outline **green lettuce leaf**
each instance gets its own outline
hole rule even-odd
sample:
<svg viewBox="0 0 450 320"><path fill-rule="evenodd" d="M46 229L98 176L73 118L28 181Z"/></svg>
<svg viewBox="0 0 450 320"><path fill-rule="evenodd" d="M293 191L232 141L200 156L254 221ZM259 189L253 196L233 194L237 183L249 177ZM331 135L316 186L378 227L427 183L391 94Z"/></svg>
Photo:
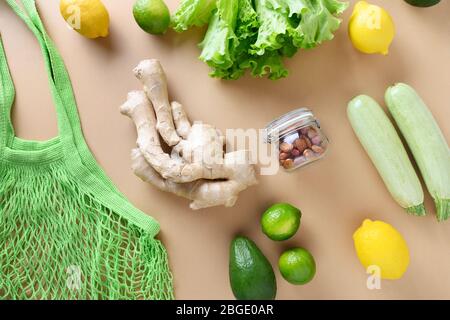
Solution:
<svg viewBox="0 0 450 320"><path fill-rule="evenodd" d="M261 56L253 56L247 60L241 63L240 67L244 69L250 68L252 76L257 77L262 77L267 75L268 79L275 80L289 76L288 75L288 70L285 68L282 55L278 51L268 52Z"/></svg>
<svg viewBox="0 0 450 320"><path fill-rule="evenodd" d="M252 54L250 49L257 40L260 26L257 13L252 5L252 0L238 0L239 7L237 13L237 18L234 29L234 35L230 37L229 23L225 23L225 19L220 19L220 11L225 9L219 3L217 12L215 12L205 39L202 43L203 51L200 58L207 63L213 69L209 76L230 80L237 79L244 75L246 70L250 69L252 75L256 77L261 77L266 76L271 79L277 79L287 76L288 72L284 66L282 61L283 53L276 51L267 51L267 54L261 55ZM233 11L233 15L228 17L229 21L235 22L232 18L236 12ZM221 0L228 2L228 6L234 4L228 0Z"/></svg>
<svg viewBox="0 0 450 320"><path fill-rule="evenodd" d="M231 67L234 63L234 56L230 49L238 46L238 39L234 31L236 26L239 6L239 0L218 0L217 5L217 9L214 13L204 40L200 45L202 52L199 58L213 68L225 70Z"/></svg>
<svg viewBox="0 0 450 320"><path fill-rule="evenodd" d="M172 17L172 26L175 31L180 32L185 31L194 26L200 27L206 25L210 21L213 11L216 7L216 0L183 0L177 10Z"/></svg>
<svg viewBox="0 0 450 320"><path fill-rule="evenodd" d="M239 39L246 39L253 38L257 36L260 25L257 13L253 7L252 0L239 0L239 6L237 24L236 30L236 34Z"/></svg>
<svg viewBox="0 0 450 320"><path fill-rule="evenodd" d="M288 1L278 0L254 0L260 26L257 41L252 47L252 53L259 55L263 55L266 50L276 50L282 48L285 44L289 42L288 30L290 29L289 16L289 10Z"/></svg>
<svg viewBox="0 0 450 320"><path fill-rule="evenodd" d="M338 14L347 8L348 4L334 0L298 0L295 2L302 2L302 6L290 9L298 11L291 11L289 16L296 16L300 19L298 25L289 29L289 35L292 39L293 43L296 47L306 49L313 48L320 44L324 41L333 39L334 35L333 33L339 28L341 21L340 19L334 16L334 14Z"/></svg>
<svg viewBox="0 0 450 320"><path fill-rule="evenodd" d="M337 15L341 14L348 8L349 4L348 2L342 2L338 0L325 0L325 4L330 13Z"/></svg>

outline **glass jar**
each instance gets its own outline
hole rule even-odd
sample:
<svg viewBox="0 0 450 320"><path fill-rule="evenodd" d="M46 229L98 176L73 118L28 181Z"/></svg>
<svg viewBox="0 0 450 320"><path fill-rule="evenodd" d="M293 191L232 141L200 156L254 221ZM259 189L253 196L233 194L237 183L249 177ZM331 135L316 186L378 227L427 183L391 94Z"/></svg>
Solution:
<svg viewBox="0 0 450 320"><path fill-rule="evenodd" d="M266 143L277 143L278 156L280 164L283 168L289 171L293 170L322 158L328 150L328 139L322 131L319 122L315 117L311 110L305 108L301 108L292 111L275 120L266 126Z"/></svg>

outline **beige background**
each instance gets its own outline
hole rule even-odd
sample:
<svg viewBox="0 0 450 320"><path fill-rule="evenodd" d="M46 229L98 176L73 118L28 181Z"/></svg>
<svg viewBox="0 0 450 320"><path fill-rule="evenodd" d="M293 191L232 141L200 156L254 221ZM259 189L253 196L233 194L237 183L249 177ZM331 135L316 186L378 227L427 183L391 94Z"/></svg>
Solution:
<svg viewBox="0 0 450 320"><path fill-rule="evenodd" d="M299 54L287 62L291 74L289 78L275 82L247 77L238 81L226 82L208 78L208 67L198 60L199 51L196 45L202 38L203 30L192 30L181 35L170 32L163 37L155 37L142 32L134 22L131 11L133 0L104 0L111 16L111 34L109 38L96 41L85 39L66 27L60 15L57 0L39 0L38 4L44 21L64 58L71 76L87 141L99 162L116 184L136 206L158 219L162 228L161 237L167 247L175 280L176 297L180 299L210 299L233 298L228 282L228 250L230 241L236 233L253 238L274 265L283 249L293 246L304 246L314 254L317 264L317 275L309 285L293 286L284 281L276 269L279 299L343 299L450 298L450 222L438 224L428 194L426 204L430 213L426 218L409 217L391 198L372 165L353 134L346 117L346 104L354 96L364 92L381 102L386 87L397 81L407 82L415 87L429 105L448 140L450 136L450 1L445 0L434 8L420 9L409 6L400 0L371 0L386 7L396 22L397 34L388 56L372 56L360 54L353 49L346 33L346 29L351 9L346 12L343 24L334 41L328 42L316 49ZM236 206L230 209L217 208L196 212L189 211L187 201L160 192L136 178L131 172L129 154L135 143L135 131L131 121L119 114L118 109L129 90L141 88L130 71L143 58L159 58L167 71L171 97L184 103L191 118L213 124L220 128L260 128L275 117L299 106L310 106L321 120L324 129L331 140L331 151L325 160L292 173L260 178L260 184L242 194ZM31 139L46 139L56 135L56 121L43 63L37 42L23 24L1 0L0 5L0 27L18 93L14 111L14 120L18 136ZM357 260L353 247L352 234L364 218L381 219L394 225L404 236L410 247L411 267L400 281L382 281L382 289L371 291L366 288L366 273ZM270 204L282 201L290 202L303 210L302 227L294 238L284 243L273 243L261 233L258 221L261 214ZM168 4L173 11L179 1L171 0Z"/></svg>

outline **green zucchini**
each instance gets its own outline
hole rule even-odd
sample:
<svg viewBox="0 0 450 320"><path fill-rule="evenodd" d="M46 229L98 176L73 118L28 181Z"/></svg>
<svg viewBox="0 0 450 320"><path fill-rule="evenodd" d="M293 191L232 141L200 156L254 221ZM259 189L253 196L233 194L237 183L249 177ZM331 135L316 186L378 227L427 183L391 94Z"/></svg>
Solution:
<svg viewBox="0 0 450 320"><path fill-rule="evenodd" d="M354 131L361 143L371 159L392 196L397 202L402 207L409 213L420 216L425 215L424 200L423 190L418 177L411 163L404 147L393 125L385 113L375 100L368 96L364 95L360 95L352 100L348 105L347 114Z"/></svg>
<svg viewBox="0 0 450 320"><path fill-rule="evenodd" d="M435 200L438 221L443 221L449 218L450 214L450 156L449 147L440 129L433 116L423 101L413 88L405 84L400 83L387 89L385 99L389 110L395 120L409 147L416 161L427 187L429 192Z"/></svg>

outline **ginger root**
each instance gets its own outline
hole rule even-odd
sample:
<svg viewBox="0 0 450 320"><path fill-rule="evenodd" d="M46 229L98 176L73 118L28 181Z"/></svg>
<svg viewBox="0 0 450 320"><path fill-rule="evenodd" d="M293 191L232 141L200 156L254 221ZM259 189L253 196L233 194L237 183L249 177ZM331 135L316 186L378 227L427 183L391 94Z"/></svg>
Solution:
<svg viewBox="0 0 450 320"><path fill-rule="evenodd" d="M199 123L190 123L182 105L177 102L169 103L166 77L158 60L144 60L134 70L135 76L143 83L144 91L133 91L128 94L128 100L120 107L121 113L131 118L135 124L138 136L137 141L137 149L132 150L132 167L135 174L143 180L152 184L161 190L192 200L190 207L194 209L198 209L220 205L229 206L234 205L240 192L257 183L254 168L250 163L249 151L243 150L224 154L225 138L220 131L210 125ZM172 150L170 155L163 151L160 140L160 136Z"/></svg>

